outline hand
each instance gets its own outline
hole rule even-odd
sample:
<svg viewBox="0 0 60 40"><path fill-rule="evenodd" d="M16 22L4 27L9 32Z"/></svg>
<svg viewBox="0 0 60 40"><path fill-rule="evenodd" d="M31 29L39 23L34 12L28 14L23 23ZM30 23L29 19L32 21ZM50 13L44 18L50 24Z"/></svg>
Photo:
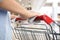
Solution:
<svg viewBox="0 0 60 40"><path fill-rule="evenodd" d="M32 11L28 11L22 15L21 14L21 18L27 19L35 16L40 16L40 13Z"/></svg>
<svg viewBox="0 0 60 40"><path fill-rule="evenodd" d="M32 15L30 16L40 16L41 14L37 12L31 11L30 11Z"/></svg>

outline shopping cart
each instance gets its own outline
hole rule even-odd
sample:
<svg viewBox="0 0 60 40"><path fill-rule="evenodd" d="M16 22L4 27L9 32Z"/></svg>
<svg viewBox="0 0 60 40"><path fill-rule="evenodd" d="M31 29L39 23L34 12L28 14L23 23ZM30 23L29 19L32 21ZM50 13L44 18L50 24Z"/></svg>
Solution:
<svg viewBox="0 0 60 40"><path fill-rule="evenodd" d="M54 31L52 26L53 26L53 24L56 24L58 26L58 24L54 21L51 18L46 15L38 16L37 17L33 17L29 19L27 24L25 24L22 22L22 19L19 19L18 17L16 21L19 20L20 24L19 24L20 26L13 28L14 29L13 31L16 38L16 39L18 39L18 40L60 40L60 39L57 38L59 37L60 33L56 33L56 31ZM36 20L40 21L39 20L44 20L50 27L49 29L46 24L41 23L40 25L39 23L36 23ZM32 19L31 21L30 19ZM33 25L35 26L33 27ZM31 22L33 22L31 23ZM32 25L30 26L30 25ZM37 25L39 25L37 26ZM34 20L33 19L34 19ZM29 20L30 20L30 21ZM35 21L35 22L34 21ZM36 23L36 24L35 23ZM31 27L32 26L32 27Z"/></svg>

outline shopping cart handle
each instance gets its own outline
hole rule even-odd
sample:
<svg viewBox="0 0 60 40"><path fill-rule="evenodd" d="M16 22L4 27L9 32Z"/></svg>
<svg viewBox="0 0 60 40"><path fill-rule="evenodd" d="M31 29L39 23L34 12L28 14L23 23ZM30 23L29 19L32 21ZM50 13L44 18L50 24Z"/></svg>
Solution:
<svg viewBox="0 0 60 40"><path fill-rule="evenodd" d="M46 22L48 24L50 24L54 22L54 20L48 16L46 15L40 15L42 16L38 16L34 18L33 16L32 19L35 19L31 21L38 21L42 20ZM26 19L20 18L16 18L16 20L14 21L24 20Z"/></svg>
<svg viewBox="0 0 60 40"><path fill-rule="evenodd" d="M16 18L15 21L25 20L26 19L20 18Z"/></svg>
<svg viewBox="0 0 60 40"><path fill-rule="evenodd" d="M34 20L34 21L37 20L42 20L46 22L48 24L50 24L55 21L51 20L53 19L46 15L40 15L42 16L37 16Z"/></svg>

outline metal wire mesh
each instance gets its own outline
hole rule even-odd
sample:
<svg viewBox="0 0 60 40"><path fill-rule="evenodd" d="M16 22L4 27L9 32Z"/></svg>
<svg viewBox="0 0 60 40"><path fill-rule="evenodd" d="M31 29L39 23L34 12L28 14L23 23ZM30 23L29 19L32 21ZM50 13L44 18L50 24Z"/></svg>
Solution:
<svg viewBox="0 0 60 40"><path fill-rule="evenodd" d="M38 27L36 28L34 27L34 28L31 28L31 27L24 27L25 26L17 27L13 29L16 31L14 32L15 34L16 39L18 39L18 40L51 40L49 35L49 30L47 29L46 25L43 24L39 24L39 25L44 25L44 27L38 28ZM45 27L45 28L44 28Z"/></svg>

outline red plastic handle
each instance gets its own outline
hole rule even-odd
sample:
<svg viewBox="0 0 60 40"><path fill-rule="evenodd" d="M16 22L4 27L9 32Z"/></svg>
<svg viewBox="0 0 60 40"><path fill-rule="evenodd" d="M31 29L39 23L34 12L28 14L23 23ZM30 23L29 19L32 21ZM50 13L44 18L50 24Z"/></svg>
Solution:
<svg viewBox="0 0 60 40"><path fill-rule="evenodd" d="M48 24L50 24L55 21L51 20L53 19L46 15L40 15L42 16L38 16L33 20L42 20L46 22Z"/></svg>
<svg viewBox="0 0 60 40"><path fill-rule="evenodd" d="M21 18L17 18L15 20L17 21L22 20L26 20Z"/></svg>
<svg viewBox="0 0 60 40"><path fill-rule="evenodd" d="M36 21L43 20L44 21L48 24L52 24L50 23L54 22L53 19L46 15L40 15L42 16L38 16L33 20ZM22 20L26 20L21 18L16 18L16 21Z"/></svg>

